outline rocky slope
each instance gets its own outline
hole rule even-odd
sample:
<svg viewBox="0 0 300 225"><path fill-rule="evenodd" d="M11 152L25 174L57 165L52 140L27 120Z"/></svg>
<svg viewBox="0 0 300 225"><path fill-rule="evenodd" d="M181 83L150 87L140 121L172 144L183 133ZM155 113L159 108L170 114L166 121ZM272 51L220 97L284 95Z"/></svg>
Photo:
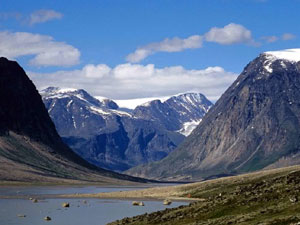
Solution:
<svg viewBox="0 0 300 225"><path fill-rule="evenodd" d="M18 181L53 182L51 181L64 182L74 180L119 183L120 181L114 178L137 180L130 177L117 174L96 167L86 162L65 145L58 134L53 123L50 118L39 94L34 85L26 75L24 71L16 62L7 60L6 58L0 58L0 163L0 181Z"/></svg>
<svg viewBox="0 0 300 225"><path fill-rule="evenodd" d="M175 151L161 161L153 164L133 169L127 173L132 175L165 179L199 180L205 178L235 174L264 169L296 164L300 163L300 67L300 51L296 49L276 52L270 52L264 53L249 63L237 79L228 89L204 117L200 124Z"/></svg>
<svg viewBox="0 0 300 225"><path fill-rule="evenodd" d="M119 109L116 103L111 100L105 99L98 100L91 96L83 90L69 89L63 89L51 87L41 91L44 103L47 108L50 115L55 124L59 134L63 137L64 142L68 144L76 153L95 165L112 170L119 171L123 171L140 164L159 160L166 156L183 140L184 136L179 133L173 131L169 131L159 124L147 119L130 114Z"/></svg>

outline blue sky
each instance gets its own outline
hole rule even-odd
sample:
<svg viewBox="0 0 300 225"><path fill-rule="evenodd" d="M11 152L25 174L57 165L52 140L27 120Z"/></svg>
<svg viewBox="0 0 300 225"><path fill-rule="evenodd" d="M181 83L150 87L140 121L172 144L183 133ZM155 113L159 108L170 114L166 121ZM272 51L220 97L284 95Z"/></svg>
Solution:
<svg viewBox="0 0 300 225"><path fill-rule="evenodd" d="M195 0L128 0L60 1L48 0L0 1L0 54L9 58L18 60L39 88L51 85L86 89L94 95L102 95L116 99L160 96L190 91L201 91L215 101L242 70L246 64L261 52L298 47L300 33L299 24L300 0Z"/></svg>

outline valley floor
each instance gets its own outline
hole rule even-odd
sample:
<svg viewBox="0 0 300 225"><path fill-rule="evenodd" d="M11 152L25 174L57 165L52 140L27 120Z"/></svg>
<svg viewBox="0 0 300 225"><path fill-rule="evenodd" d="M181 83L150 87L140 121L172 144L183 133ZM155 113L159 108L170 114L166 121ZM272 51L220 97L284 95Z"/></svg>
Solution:
<svg viewBox="0 0 300 225"><path fill-rule="evenodd" d="M300 166L294 166L285 168L258 172L254 173L189 184L167 187L158 187L142 190L84 195L74 197L89 197L108 198L131 199L165 199L188 200L192 201L189 205L142 215L113 222L109 225L130 224L135 225L154 224L165 225L169 224L176 225L225 224L258 224L262 225L273 224L300 224Z"/></svg>

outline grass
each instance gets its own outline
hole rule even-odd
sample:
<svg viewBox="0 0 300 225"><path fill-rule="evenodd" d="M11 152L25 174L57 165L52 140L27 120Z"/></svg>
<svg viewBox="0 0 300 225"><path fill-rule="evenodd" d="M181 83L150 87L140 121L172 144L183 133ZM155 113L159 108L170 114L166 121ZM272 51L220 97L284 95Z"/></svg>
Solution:
<svg viewBox="0 0 300 225"><path fill-rule="evenodd" d="M300 220L300 196L300 166L295 166L286 168L254 173L233 177L222 178L214 180L179 186L177 187L170 187L174 197L185 197L189 195L194 199L201 199L201 201L195 201L186 206L182 206L177 208L164 210L149 214L145 214L124 220L116 221L109 225L129 224L136 225L158 225L198 225L207 224L211 225L216 224L220 225L235 224L239 224L244 225L249 224L270 225L297 224Z"/></svg>

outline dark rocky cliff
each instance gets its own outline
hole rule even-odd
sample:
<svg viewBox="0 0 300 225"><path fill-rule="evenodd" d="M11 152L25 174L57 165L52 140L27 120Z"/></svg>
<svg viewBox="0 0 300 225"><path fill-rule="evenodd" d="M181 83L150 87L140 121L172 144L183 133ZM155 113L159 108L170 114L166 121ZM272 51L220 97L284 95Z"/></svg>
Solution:
<svg viewBox="0 0 300 225"><path fill-rule="evenodd" d="M23 69L15 62L2 57L0 60L0 163L0 180L12 180L33 181L34 177L38 176L38 179L45 180L51 177L58 177L66 179L74 179L100 181L108 180L108 176L122 179L135 179L107 171L90 164L81 158L65 145L58 134L52 121L49 116L40 96L34 85L27 76Z"/></svg>

